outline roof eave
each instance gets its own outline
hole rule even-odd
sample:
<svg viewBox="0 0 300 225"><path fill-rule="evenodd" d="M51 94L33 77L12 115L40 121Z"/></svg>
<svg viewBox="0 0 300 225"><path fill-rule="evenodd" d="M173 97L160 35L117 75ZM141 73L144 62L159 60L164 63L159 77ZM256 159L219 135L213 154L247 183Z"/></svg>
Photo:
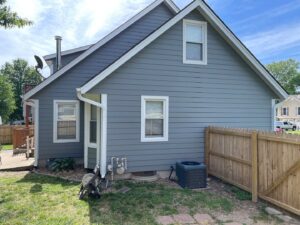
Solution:
<svg viewBox="0 0 300 225"><path fill-rule="evenodd" d="M151 4L137 14L120 26L118 27L110 33L93 45L91 46L87 49L81 54L62 68L53 74L47 79L43 82L28 92L24 95L24 100L28 99L41 90L56 79L83 60L95 51L108 42L113 38L119 34L148 13L158 6L163 3L167 4L176 11L178 11L174 7L175 4L170 0L156 0ZM45 60L46 62L47 60L47 56Z"/></svg>
<svg viewBox="0 0 300 225"><path fill-rule="evenodd" d="M63 56L75 53L84 51L91 47L93 44L89 45L88 45L76 48L66 50L61 52L62 57ZM56 53L54 53L47 55L43 56L43 57L45 61L53 59L56 57Z"/></svg>

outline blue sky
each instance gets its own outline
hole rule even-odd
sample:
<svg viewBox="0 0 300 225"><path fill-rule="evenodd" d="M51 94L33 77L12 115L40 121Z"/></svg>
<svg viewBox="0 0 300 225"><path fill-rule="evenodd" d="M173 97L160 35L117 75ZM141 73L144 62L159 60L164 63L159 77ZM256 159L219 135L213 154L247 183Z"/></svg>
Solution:
<svg viewBox="0 0 300 225"><path fill-rule="evenodd" d="M35 63L33 57L34 54L41 56L55 52L55 46L54 35L61 35L63 38L62 49L64 50L94 43L100 39L153 1L154 0L110 0L110 1L98 0L8 0L8 3L14 11L18 12L22 16L30 19L34 21L34 25L20 29L14 29L6 30L0 27L0 65L15 58L23 58L29 61L33 66ZM208 0L206 1L232 30L255 55L265 64L270 62L292 58L300 60L300 0L268 0L264 1L258 0ZM173 0L181 8L187 5L192 0Z"/></svg>

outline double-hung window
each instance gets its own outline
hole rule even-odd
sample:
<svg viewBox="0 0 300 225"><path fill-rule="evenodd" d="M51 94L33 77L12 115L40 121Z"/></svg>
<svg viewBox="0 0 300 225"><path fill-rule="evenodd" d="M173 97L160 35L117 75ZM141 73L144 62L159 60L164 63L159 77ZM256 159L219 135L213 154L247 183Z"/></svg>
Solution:
<svg viewBox="0 0 300 225"><path fill-rule="evenodd" d="M188 64L199 64L206 65L207 63L207 23L202 21L187 20L183 20L183 63Z"/></svg>
<svg viewBox="0 0 300 225"><path fill-rule="evenodd" d="M169 102L168 104L169 99L168 97L154 96L142 96L141 101L141 141L143 142L166 141L168 141L168 112Z"/></svg>
<svg viewBox="0 0 300 225"><path fill-rule="evenodd" d="M54 100L54 124L53 126L54 130L53 134L54 134L53 140L55 143L72 142L78 142L79 140L79 102L75 100Z"/></svg>
<svg viewBox="0 0 300 225"><path fill-rule="evenodd" d="M283 115L288 116L289 114L289 112L288 107L284 107L283 106L281 115Z"/></svg>

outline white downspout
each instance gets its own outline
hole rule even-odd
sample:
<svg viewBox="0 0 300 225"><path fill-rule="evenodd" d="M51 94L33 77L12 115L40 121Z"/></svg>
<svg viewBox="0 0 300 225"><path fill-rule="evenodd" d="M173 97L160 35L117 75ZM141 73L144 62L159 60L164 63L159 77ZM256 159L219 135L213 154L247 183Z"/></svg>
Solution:
<svg viewBox="0 0 300 225"><path fill-rule="evenodd" d="M104 178L107 171L107 94L101 94L102 107L101 120L102 124L101 129L101 167L100 169L102 178Z"/></svg>
<svg viewBox="0 0 300 225"><path fill-rule="evenodd" d="M82 101L93 105L102 109L101 116L101 147L101 156L100 169L101 177L104 178L106 174L107 170L106 168L107 166L107 158L106 160L107 154L107 94L101 94L101 102L103 103L99 103L95 101L88 99L82 96L80 89L76 89L78 99Z"/></svg>

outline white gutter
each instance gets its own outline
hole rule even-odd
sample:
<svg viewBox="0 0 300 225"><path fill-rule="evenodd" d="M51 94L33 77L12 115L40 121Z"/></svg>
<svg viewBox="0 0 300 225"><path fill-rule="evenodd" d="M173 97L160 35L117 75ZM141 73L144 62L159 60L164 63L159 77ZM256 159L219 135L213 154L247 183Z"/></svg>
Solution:
<svg viewBox="0 0 300 225"><path fill-rule="evenodd" d="M85 102L93 105L100 108L103 108L103 105L102 104L87 98L83 97L81 93L80 89L76 89L77 93L77 95L78 99Z"/></svg>
<svg viewBox="0 0 300 225"><path fill-rule="evenodd" d="M78 99L89 104L93 105L102 109L101 116L101 142L100 147L101 151L100 168L101 177L104 178L106 174L107 170L107 94L101 94L101 103L97 102L87 98L83 97L80 89L76 89Z"/></svg>

